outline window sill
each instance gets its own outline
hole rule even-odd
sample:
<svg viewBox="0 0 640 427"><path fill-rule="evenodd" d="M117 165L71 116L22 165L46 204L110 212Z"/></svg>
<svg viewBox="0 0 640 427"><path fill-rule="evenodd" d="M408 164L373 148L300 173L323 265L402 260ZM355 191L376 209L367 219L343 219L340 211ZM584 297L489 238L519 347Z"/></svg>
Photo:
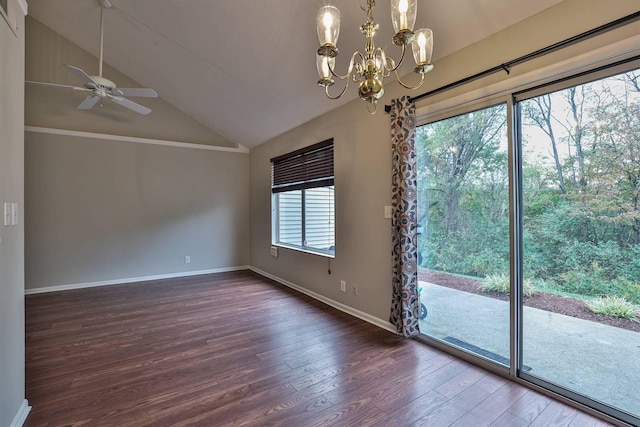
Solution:
<svg viewBox="0 0 640 427"><path fill-rule="evenodd" d="M276 246L275 247L287 249L295 251L309 254L323 257L328 258L335 258L335 253L325 252L319 250L315 250L308 248L290 245L286 245L279 243L272 243L271 247L272 246Z"/></svg>

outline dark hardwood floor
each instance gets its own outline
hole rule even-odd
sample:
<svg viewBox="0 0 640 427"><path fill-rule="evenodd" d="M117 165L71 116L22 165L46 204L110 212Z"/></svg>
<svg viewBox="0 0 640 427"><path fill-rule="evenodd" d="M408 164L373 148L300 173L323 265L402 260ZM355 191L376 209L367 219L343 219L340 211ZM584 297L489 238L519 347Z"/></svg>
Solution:
<svg viewBox="0 0 640 427"><path fill-rule="evenodd" d="M228 425L341 426L403 426L414 425L443 426L602 426L607 424L529 389L508 381L414 340L403 339L248 271L34 295L26 297L26 394L33 408L25 426L224 426Z"/></svg>

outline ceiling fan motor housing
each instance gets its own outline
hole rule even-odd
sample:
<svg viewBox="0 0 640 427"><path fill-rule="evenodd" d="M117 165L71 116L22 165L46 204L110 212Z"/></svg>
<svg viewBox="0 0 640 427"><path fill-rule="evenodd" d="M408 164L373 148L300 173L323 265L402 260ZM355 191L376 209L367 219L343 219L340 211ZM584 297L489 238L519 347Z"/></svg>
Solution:
<svg viewBox="0 0 640 427"><path fill-rule="evenodd" d="M86 82L86 87L89 89L105 92L112 92L116 87L115 83L103 77L97 76L91 76L91 78L95 84L95 86L90 82ZM102 97L106 95L101 94Z"/></svg>

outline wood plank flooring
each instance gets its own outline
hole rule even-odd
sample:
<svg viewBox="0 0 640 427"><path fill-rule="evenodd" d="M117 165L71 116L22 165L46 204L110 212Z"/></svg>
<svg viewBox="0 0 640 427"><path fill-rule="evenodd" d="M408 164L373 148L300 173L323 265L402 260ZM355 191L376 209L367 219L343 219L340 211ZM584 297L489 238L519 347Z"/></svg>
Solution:
<svg viewBox="0 0 640 427"><path fill-rule="evenodd" d="M25 426L225 426L229 425L336 426L600 426L609 425L538 393L487 372L416 341L403 339L255 274L246 271L26 296L26 395L33 408Z"/></svg>

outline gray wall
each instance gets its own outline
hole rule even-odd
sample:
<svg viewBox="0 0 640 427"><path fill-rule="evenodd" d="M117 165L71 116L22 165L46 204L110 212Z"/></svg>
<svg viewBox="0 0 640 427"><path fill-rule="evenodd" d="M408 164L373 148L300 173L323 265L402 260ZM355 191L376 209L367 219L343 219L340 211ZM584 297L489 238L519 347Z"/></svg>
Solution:
<svg viewBox="0 0 640 427"><path fill-rule="evenodd" d="M9 0L10 6L15 10L18 23L17 38L0 16L0 211L3 211L2 202L18 202L20 210L18 225L5 227L0 219L0 425L8 427L25 399L24 352L24 217L22 213L24 206L23 160L24 92L23 86L24 70L24 17L14 0Z"/></svg>
<svg viewBox="0 0 640 427"><path fill-rule="evenodd" d="M26 289L77 284L249 265L249 154L163 146L71 136L25 132L25 187L27 216L26 225ZM191 255L191 264L185 264L184 256Z"/></svg>
<svg viewBox="0 0 640 427"><path fill-rule="evenodd" d="M389 116L380 107L376 115L370 116L363 101L357 100L251 150L251 265L261 270L296 284L330 299L357 309L386 322L389 316L391 296L391 251L390 220L383 219L383 206L391 204L391 157ZM271 238L271 198L269 186L270 158L331 137L335 140L336 252L334 260L281 248L278 259L269 256ZM567 0L552 8L439 61L434 71L427 76L427 83L416 93L422 93L528 53L636 11L638 2L625 0ZM637 23L526 64L511 69L511 76L516 76L637 34L640 30ZM499 74L467 86L418 103L418 110L428 104L502 80L505 74ZM361 295L356 296L338 291L340 280L358 284ZM387 84L384 102L409 92L394 84ZM333 274L327 272L329 263ZM324 96L320 89L317 96Z"/></svg>
<svg viewBox="0 0 640 427"><path fill-rule="evenodd" d="M139 99L154 111L147 116L142 116L111 103L88 111L75 109L85 95L70 91L27 83L25 99L25 122L29 126L124 136L124 140L110 140L93 137L62 135L27 131L25 135L25 200L27 212L25 234L26 288L30 290L46 287L72 285L230 268L249 265L249 155L245 153L209 150L207 146L236 146L160 99ZM71 63L93 73L99 60L33 18L26 19L26 79L76 85L78 81L62 64ZM184 142L203 146L203 149L144 144L127 141L126 136ZM140 86L105 63L105 75L121 86ZM190 265L183 262L186 255L191 257Z"/></svg>

